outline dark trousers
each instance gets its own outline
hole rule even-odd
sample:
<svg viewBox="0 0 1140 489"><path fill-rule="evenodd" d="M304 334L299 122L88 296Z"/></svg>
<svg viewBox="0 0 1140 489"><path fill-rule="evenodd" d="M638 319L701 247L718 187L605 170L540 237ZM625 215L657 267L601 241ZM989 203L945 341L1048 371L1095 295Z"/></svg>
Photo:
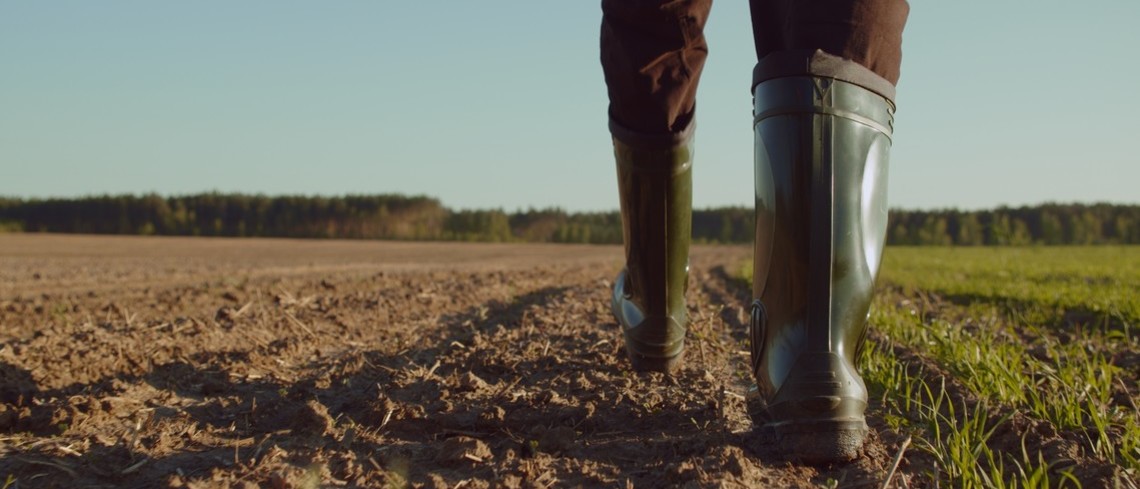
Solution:
<svg viewBox="0 0 1140 489"><path fill-rule="evenodd" d="M601 59L609 96L611 129L617 137L654 137L666 141L688 131L694 116L695 96L708 49L703 32L713 0L602 0ZM753 85L765 78L802 74L833 77L855 82L892 99L901 61L901 38L909 7L906 0L750 0L750 6L758 63Z"/></svg>

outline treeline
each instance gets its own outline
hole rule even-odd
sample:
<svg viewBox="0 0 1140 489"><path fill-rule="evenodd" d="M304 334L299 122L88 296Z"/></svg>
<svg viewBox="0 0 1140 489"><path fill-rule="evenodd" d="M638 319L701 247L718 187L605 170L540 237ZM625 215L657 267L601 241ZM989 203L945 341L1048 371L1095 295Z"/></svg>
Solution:
<svg viewBox="0 0 1140 489"><path fill-rule="evenodd" d="M890 214L888 243L896 245L952 245L967 246L990 245L1031 245L1140 244L1140 206L1104 204L1049 204L978 211L941 210L935 211L915 211L893 210Z"/></svg>
<svg viewBox="0 0 1140 489"><path fill-rule="evenodd" d="M423 196L383 195L352 195L337 197L305 196L277 196L208 193L192 195L165 197L156 194L101 196L74 198L26 199L0 198L0 232L32 232L198 236L332 238L361 239L560 242L569 243L622 243L620 215L616 212L594 213L568 213L560 209L530 210L509 213L502 210L449 210L438 199Z"/></svg>
<svg viewBox="0 0 1140 489"><path fill-rule="evenodd" d="M197 236L329 238L413 240L507 241L615 244L622 242L621 218L619 212L569 213L560 209L532 209L509 212L501 210L450 210L434 198L423 196L383 195L315 196L275 196L211 193L166 197L154 194L42 199L0 199L0 231ZM1039 206L977 211L891 211L888 233L888 244L911 245L1140 244L1140 206L1063 204L1047 204ZM728 207L693 211L693 238L698 243L751 243L754 232L751 208Z"/></svg>
<svg viewBox="0 0 1140 489"><path fill-rule="evenodd" d="M156 194L105 196L60 199L0 200L0 220L31 232L204 236L392 239L435 239L449 214L437 200L426 197L410 197L394 195L327 197L254 195L207 193L194 195L163 197Z"/></svg>

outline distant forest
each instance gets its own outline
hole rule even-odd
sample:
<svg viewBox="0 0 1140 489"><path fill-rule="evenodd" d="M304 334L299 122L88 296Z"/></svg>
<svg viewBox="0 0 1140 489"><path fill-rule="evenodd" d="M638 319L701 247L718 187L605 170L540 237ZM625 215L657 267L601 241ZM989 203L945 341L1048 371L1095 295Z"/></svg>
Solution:
<svg viewBox="0 0 1140 489"><path fill-rule="evenodd" d="M42 199L0 198L0 232L38 232L193 236L326 238L618 244L623 239L619 212L573 213L557 209L532 209L509 212L501 210L454 210L444 207L438 199L424 196L381 195L317 196L277 196L209 193L167 197L154 194ZM942 210L926 211L891 210L887 243L894 245L987 245L1140 244L1140 206L1103 204L1046 204L1037 206L975 211ZM693 237L697 243L750 243L754 234L751 208L727 207L693 211Z"/></svg>

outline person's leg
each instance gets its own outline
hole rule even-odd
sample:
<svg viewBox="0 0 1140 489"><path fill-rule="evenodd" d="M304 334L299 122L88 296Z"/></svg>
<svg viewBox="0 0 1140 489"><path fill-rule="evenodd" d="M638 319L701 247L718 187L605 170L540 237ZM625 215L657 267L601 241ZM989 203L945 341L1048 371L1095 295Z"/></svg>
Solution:
<svg viewBox="0 0 1140 489"><path fill-rule="evenodd" d="M691 237L691 167L695 96L707 49L702 32L712 0L667 1L663 0L602 0L601 59L610 101L609 116L617 170L623 225L626 266L613 285L612 310L623 331L627 352L635 369L665 371L675 368L681 359L687 323L684 294L687 281L689 244Z"/></svg>
<svg viewBox="0 0 1140 489"><path fill-rule="evenodd" d="M894 83L898 81L902 31L908 9L905 0L875 0L817 1L761 0L751 2L759 61L753 79L754 110L756 229L751 337L753 369L761 395L767 403L771 426L782 446L794 456L810 461L848 460L858 455L867 429L864 416L868 392L854 365L866 332L866 322L885 238L887 220L886 181L894 111Z"/></svg>
<svg viewBox="0 0 1140 489"><path fill-rule="evenodd" d="M852 62L878 76L893 86L898 83L902 53L902 33L909 11L907 0L752 0L750 4L757 57L761 62L799 58L809 58L799 74L813 74L819 76L833 76L840 67L815 66L812 70L811 54L818 50L831 56ZM892 89L889 98L894 98Z"/></svg>
<svg viewBox="0 0 1140 489"><path fill-rule="evenodd" d="M625 131L657 136L682 134L690 127L693 117L697 87L707 53L703 30L713 0L602 0L601 60L610 102L609 111L611 125L619 128L615 137L621 137Z"/></svg>

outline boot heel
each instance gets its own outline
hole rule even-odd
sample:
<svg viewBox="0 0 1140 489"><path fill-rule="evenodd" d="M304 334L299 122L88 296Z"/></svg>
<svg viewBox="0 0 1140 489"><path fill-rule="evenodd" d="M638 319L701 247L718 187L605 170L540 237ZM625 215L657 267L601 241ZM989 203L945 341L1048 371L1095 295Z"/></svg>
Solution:
<svg viewBox="0 0 1140 489"><path fill-rule="evenodd" d="M774 421L768 424L774 431L781 449L804 461L813 463L851 460L859 455L867 429L864 414L867 405L864 384L851 365L842 356L829 352L804 352L793 365L792 371L769 405L769 411Z"/></svg>
<svg viewBox="0 0 1140 489"><path fill-rule="evenodd" d="M853 460L860 455L868 428L863 417L859 415L858 419L804 419L775 424L773 428L778 445L783 452L806 463L827 463Z"/></svg>
<svg viewBox="0 0 1140 489"><path fill-rule="evenodd" d="M640 372L657 372L670 373L676 371L683 363L683 355L679 354L669 357L655 357L643 356L632 352L628 352L629 359L634 370Z"/></svg>

